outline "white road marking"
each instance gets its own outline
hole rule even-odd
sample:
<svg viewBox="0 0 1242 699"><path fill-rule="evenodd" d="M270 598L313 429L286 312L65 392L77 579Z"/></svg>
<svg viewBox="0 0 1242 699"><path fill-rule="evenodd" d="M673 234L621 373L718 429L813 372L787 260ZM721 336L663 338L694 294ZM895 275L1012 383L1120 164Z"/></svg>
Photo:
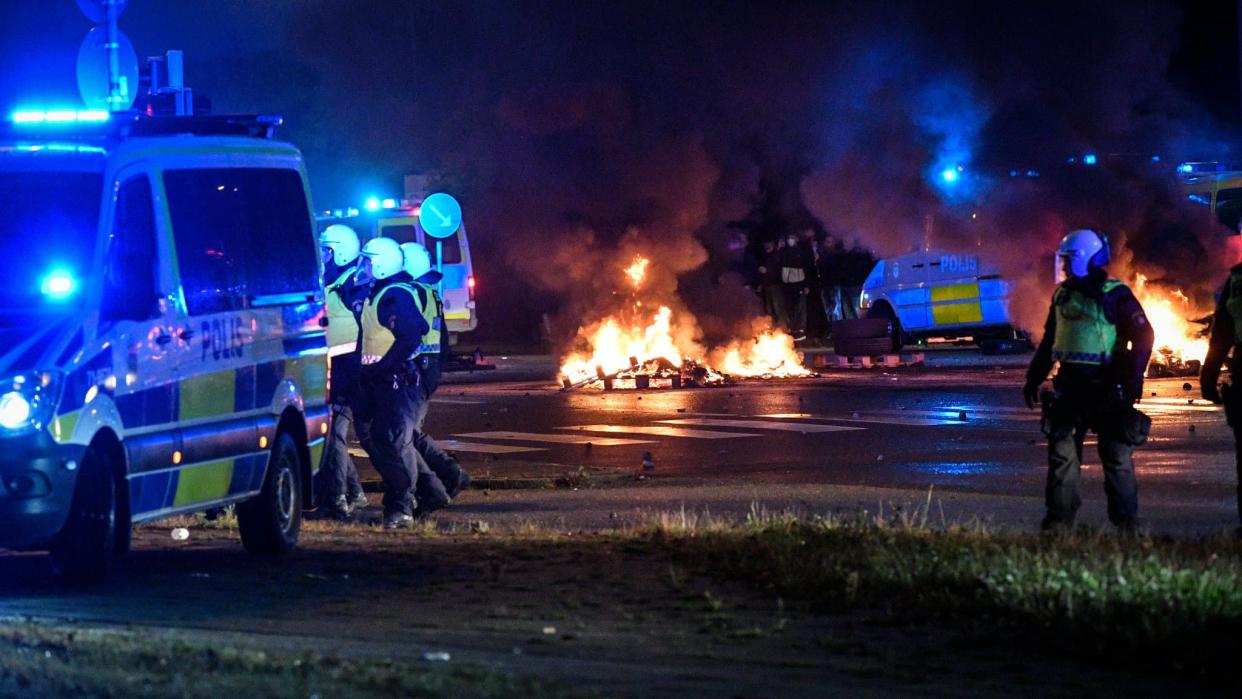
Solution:
<svg viewBox="0 0 1242 699"><path fill-rule="evenodd" d="M594 446L615 446L653 443L652 441L583 435L557 434L546 434L523 432L501 431L489 431L487 432L461 433L454 436L473 438L524 441L570 444L585 444L590 443Z"/></svg>
<svg viewBox="0 0 1242 699"><path fill-rule="evenodd" d="M450 451L493 454L521 453L525 452L546 451L546 448L469 442L452 439L437 439L436 443L443 449ZM356 457L368 457L367 453L362 448L350 448L350 455Z"/></svg>
<svg viewBox="0 0 1242 699"><path fill-rule="evenodd" d="M485 401L460 398L448 398L434 397L431 399L432 405L439 404L451 404L476 405L485 403Z"/></svg>
<svg viewBox="0 0 1242 699"><path fill-rule="evenodd" d="M851 416L839 416L817 415L798 413L783 413L765 414L757 416L784 420L795 419L822 420L848 422L882 424L916 426L964 425L969 423L955 419L937 418L872 416L868 413L860 412L857 417Z"/></svg>
<svg viewBox="0 0 1242 699"><path fill-rule="evenodd" d="M562 430L593 432L645 434L660 436L692 438L693 439L718 439L748 437L758 437L762 435L754 433L711 431L713 430L701 430L655 425L615 425L597 424L595 425L569 426L555 428Z"/></svg>
<svg viewBox="0 0 1242 699"><path fill-rule="evenodd" d="M810 433L818 433L859 430L866 429L861 427L822 424L816 423L798 423L755 420L725 419L709 419L691 418L689 419L659 420L663 423L681 425L696 425L710 427L727 427L747 429L760 429L793 432Z"/></svg>
<svg viewBox="0 0 1242 699"><path fill-rule="evenodd" d="M465 442L453 439L441 439L435 441L441 448L452 451L498 454L546 451L546 448L470 442Z"/></svg>

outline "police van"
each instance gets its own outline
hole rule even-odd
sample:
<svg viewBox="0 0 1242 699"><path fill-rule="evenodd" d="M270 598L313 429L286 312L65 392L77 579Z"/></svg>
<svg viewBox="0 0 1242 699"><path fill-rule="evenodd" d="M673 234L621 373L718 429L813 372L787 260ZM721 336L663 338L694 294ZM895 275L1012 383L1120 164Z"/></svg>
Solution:
<svg viewBox="0 0 1242 699"><path fill-rule="evenodd" d="M1242 163L1188 162L1179 165L1178 172L1183 193L1191 201L1207 207L1211 219L1235 235L1242 232Z"/></svg>
<svg viewBox="0 0 1242 699"><path fill-rule="evenodd" d="M363 241L381 235L405 243L415 242L424 246L430 254L432 267L442 272L443 279L439 288L443 302L446 326L450 333L450 343L456 344L459 334L475 330L478 325L477 308L475 298L475 279L465 222L447 238L437 240L425 234L420 221L420 207L418 202L376 198L367 200L362 207L321 212L317 218L320 232L332 224L344 224L354 229Z"/></svg>
<svg viewBox="0 0 1242 699"><path fill-rule="evenodd" d="M890 351L896 351L911 341L935 337L950 339L971 337L987 351L992 343L1017 338L1009 312L1010 286L994 267L981 263L977 255L940 250L926 250L881 260L874 267L864 283L860 298L860 307L869 318L887 318Z"/></svg>
<svg viewBox="0 0 1242 699"><path fill-rule="evenodd" d="M253 554L279 554L293 548L298 538L303 504L311 502L312 463L317 465L328 427L326 346L318 251L303 158L295 147L271 139L279 118L223 116L148 117L129 112L16 112L0 143L0 202L5 229L0 241L6 260L0 326L0 548L50 550L54 569L66 577L101 578L129 545L131 525L235 504L242 543Z"/></svg>

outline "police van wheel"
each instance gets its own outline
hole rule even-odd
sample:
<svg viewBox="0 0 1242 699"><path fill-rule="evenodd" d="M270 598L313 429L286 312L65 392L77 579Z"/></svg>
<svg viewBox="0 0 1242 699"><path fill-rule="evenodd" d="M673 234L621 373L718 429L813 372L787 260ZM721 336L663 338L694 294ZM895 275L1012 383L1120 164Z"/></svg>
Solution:
<svg viewBox="0 0 1242 699"><path fill-rule="evenodd" d="M272 449L262 490L257 496L238 505L236 509L239 529L243 545L249 553L261 555L280 555L288 552L296 546L300 531L302 507L301 497L302 489L299 451L294 441L289 435L282 433L277 436Z"/></svg>
<svg viewBox="0 0 1242 699"><path fill-rule="evenodd" d="M66 582L88 583L102 581L111 574L116 554L117 530L117 496L112 459L104 449L91 445L82 460L67 523L50 548L50 560L54 574Z"/></svg>

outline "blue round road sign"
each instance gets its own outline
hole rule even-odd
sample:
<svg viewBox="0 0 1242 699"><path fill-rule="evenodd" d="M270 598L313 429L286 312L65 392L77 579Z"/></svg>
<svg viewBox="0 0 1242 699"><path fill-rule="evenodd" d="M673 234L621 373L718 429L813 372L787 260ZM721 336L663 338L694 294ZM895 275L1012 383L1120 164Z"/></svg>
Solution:
<svg viewBox="0 0 1242 699"><path fill-rule="evenodd" d="M447 238L457 231L462 221L462 214L460 205L451 195L444 193L433 193L422 202L420 212L420 222L426 234L434 238Z"/></svg>

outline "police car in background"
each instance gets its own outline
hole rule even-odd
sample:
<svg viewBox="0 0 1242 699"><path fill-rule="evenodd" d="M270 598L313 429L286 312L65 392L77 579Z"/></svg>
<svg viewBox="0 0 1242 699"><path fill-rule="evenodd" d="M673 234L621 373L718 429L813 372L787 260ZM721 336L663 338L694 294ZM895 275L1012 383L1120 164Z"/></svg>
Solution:
<svg viewBox="0 0 1242 699"><path fill-rule="evenodd" d="M440 288L444 309L446 325L450 333L450 343L455 344L460 334L475 330L479 326L475 296L475 279L465 222L437 247L437 240L427 235L420 222L420 207L418 203L393 199L368 199L361 208L340 209L322 212L317 218L320 232L333 224L344 224L354 229L363 241L378 236L389 237L401 243L418 243L426 247L431 257L432 266L444 275ZM443 251L442 259L436 256L439 249Z"/></svg>
<svg viewBox="0 0 1242 699"><path fill-rule="evenodd" d="M1179 165L1177 170L1180 177L1180 185L1185 196L1191 201L1206 207L1212 219L1233 234L1242 233L1242 163L1200 162L1187 162Z"/></svg>
<svg viewBox="0 0 1242 699"><path fill-rule="evenodd" d="M326 352L318 252L303 160L296 148L270 139L279 118L220 116L156 117L92 111L16 112L0 144L0 203L5 228L0 243L7 267L0 280L6 302L0 310L0 548L49 548L54 569L66 577L101 578L128 547L132 524L234 504L245 549L258 554L281 554L297 544L303 503L310 503L311 476L328 426Z"/></svg>
<svg viewBox="0 0 1242 699"><path fill-rule="evenodd" d="M927 250L879 260L865 281L860 299L860 307L869 318L887 320L884 339L876 339L876 349L888 348L882 353L899 351L906 343L932 337L951 339L970 337L987 352L1003 350L1016 341L1020 347L1028 344L1014 328L1009 313L1010 287L996 269L980 262L978 255L939 250Z"/></svg>

